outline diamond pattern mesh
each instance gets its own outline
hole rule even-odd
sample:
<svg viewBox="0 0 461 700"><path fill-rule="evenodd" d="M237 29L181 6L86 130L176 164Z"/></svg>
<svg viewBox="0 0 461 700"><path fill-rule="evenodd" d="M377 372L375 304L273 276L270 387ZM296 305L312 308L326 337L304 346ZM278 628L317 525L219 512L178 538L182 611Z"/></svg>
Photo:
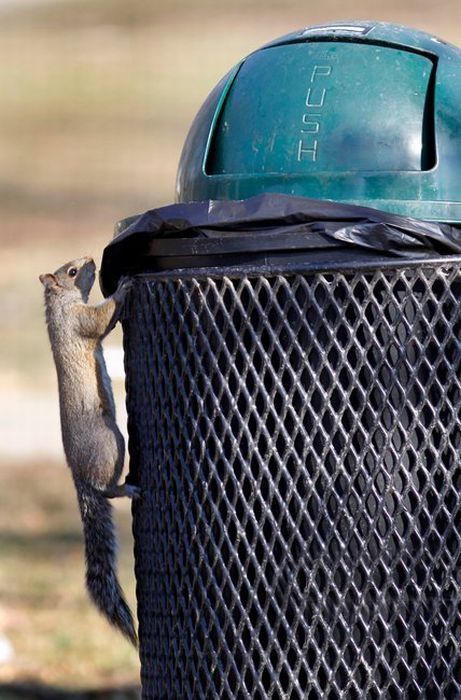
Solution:
<svg viewBox="0 0 461 700"><path fill-rule="evenodd" d="M125 329L131 468L144 494L133 510L144 698L269 698L274 699L461 698L461 437L460 418L461 406L461 281L458 266L445 264L362 271L236 276L155 275L137 280Z"/></svg>

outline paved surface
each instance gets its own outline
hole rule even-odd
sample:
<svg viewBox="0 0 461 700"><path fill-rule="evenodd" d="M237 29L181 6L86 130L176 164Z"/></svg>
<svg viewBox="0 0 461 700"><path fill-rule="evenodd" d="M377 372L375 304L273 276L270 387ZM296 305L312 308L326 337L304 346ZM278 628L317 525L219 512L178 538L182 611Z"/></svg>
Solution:
<svg viewBox="0 0 461 700"><path fill-rule="evenodd" d="M9 460L31 458L62 458L63 454L60 439L59 413L57 397L51 394L31 392L23 390L10 390L6 393L0 391L0 457Z"/></svg>
<svg viewBox="0 0 461 700"><path fill-rule="evenodd" d="M7 461L21 461L25 459L64 459L61 440L57 394L47 393L28 392L23 390L15 390L6 392L0 391L0 460ZM122 392L116 391L118 423L123 433L126 423L126 414Z"/></svg>
<svg viewBox="0 0 461 700"><path fill-rule="evenodd" d="M0 389L0 461L21 461L25 459L64 459L61 439L57 387L55 382L48 391L37 391L12 387L5 390ZM126 417L123 376L122 352L108 347L105 353L108 369L113 379L114 393L117 406L117 417L120 428L126 434Z"/></svg>

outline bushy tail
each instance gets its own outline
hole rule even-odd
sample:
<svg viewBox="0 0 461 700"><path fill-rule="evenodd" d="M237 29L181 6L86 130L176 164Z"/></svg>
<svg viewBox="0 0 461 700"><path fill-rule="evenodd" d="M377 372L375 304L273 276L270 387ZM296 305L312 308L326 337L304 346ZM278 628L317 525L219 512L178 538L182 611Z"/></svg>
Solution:
<svg viewBox="0 0 461 700"><path fill-rule="evenodd" d="M132 615L117 578L117 544L112 515L112 507L107 498L95 489L86 485L76 484L85 542L86 568L86 581L87 589L91 598L97 607L105 616L111 624L117 628L137 647L138 642Z"/></svg>

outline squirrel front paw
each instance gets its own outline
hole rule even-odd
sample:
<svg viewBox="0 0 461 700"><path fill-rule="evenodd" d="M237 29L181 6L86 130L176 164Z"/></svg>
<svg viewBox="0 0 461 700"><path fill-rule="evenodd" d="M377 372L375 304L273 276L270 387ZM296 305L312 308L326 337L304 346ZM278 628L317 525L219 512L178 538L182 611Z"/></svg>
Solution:
<svg viewBox="0 0 461 700"><path fill-rule="evenodd" d="M125 276L120 279L117 288L114 294L119 300L123 300L127 294L133 287L133 280L129 277Z"/></svg>
<svg viewBox="0 0 461 700"><path fill-rule="evenodd" d="M116 290L113 294L111 298L116 304L116 314L115 316L116 320L122 320L125 312L125 304L127 296L130 291L133 287L133 280L128 277L124 277L120 279L118 286Z"/></svg>

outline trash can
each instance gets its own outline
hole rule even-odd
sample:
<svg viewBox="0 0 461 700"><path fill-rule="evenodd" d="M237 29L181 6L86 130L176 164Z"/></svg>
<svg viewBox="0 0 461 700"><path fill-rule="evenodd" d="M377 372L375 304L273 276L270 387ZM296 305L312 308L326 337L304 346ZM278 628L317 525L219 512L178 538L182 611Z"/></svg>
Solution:
<svg viewBox="0 0 461 700"><path fill-rule="evenodd" d="M461 234L455 227L425 223L364 208L279 195L264 195L246 200L181 204L150 212L132 221L104 251L101 286L109 294L123 273L135 280L124 319L124 334L131 479L141 487L143 497L133 504L136 572L143 698L210 699L456 698L461 697L461 379Z"/></svg>
<svg viewBox="0 0 461 700"><path fill-rule="evenodd" d="M109 295L123 274L135 279L124 323L131 479L141 486L143 497L133 505L137 589L143 692L145 699L357 700L461 697L461 275L461 51L428 34L386 23L353 22L307 28L276 40L246 57L216 86L194 120L182 152L177 179L177 203L123 222L103 258L102 287Z"/></svg>

